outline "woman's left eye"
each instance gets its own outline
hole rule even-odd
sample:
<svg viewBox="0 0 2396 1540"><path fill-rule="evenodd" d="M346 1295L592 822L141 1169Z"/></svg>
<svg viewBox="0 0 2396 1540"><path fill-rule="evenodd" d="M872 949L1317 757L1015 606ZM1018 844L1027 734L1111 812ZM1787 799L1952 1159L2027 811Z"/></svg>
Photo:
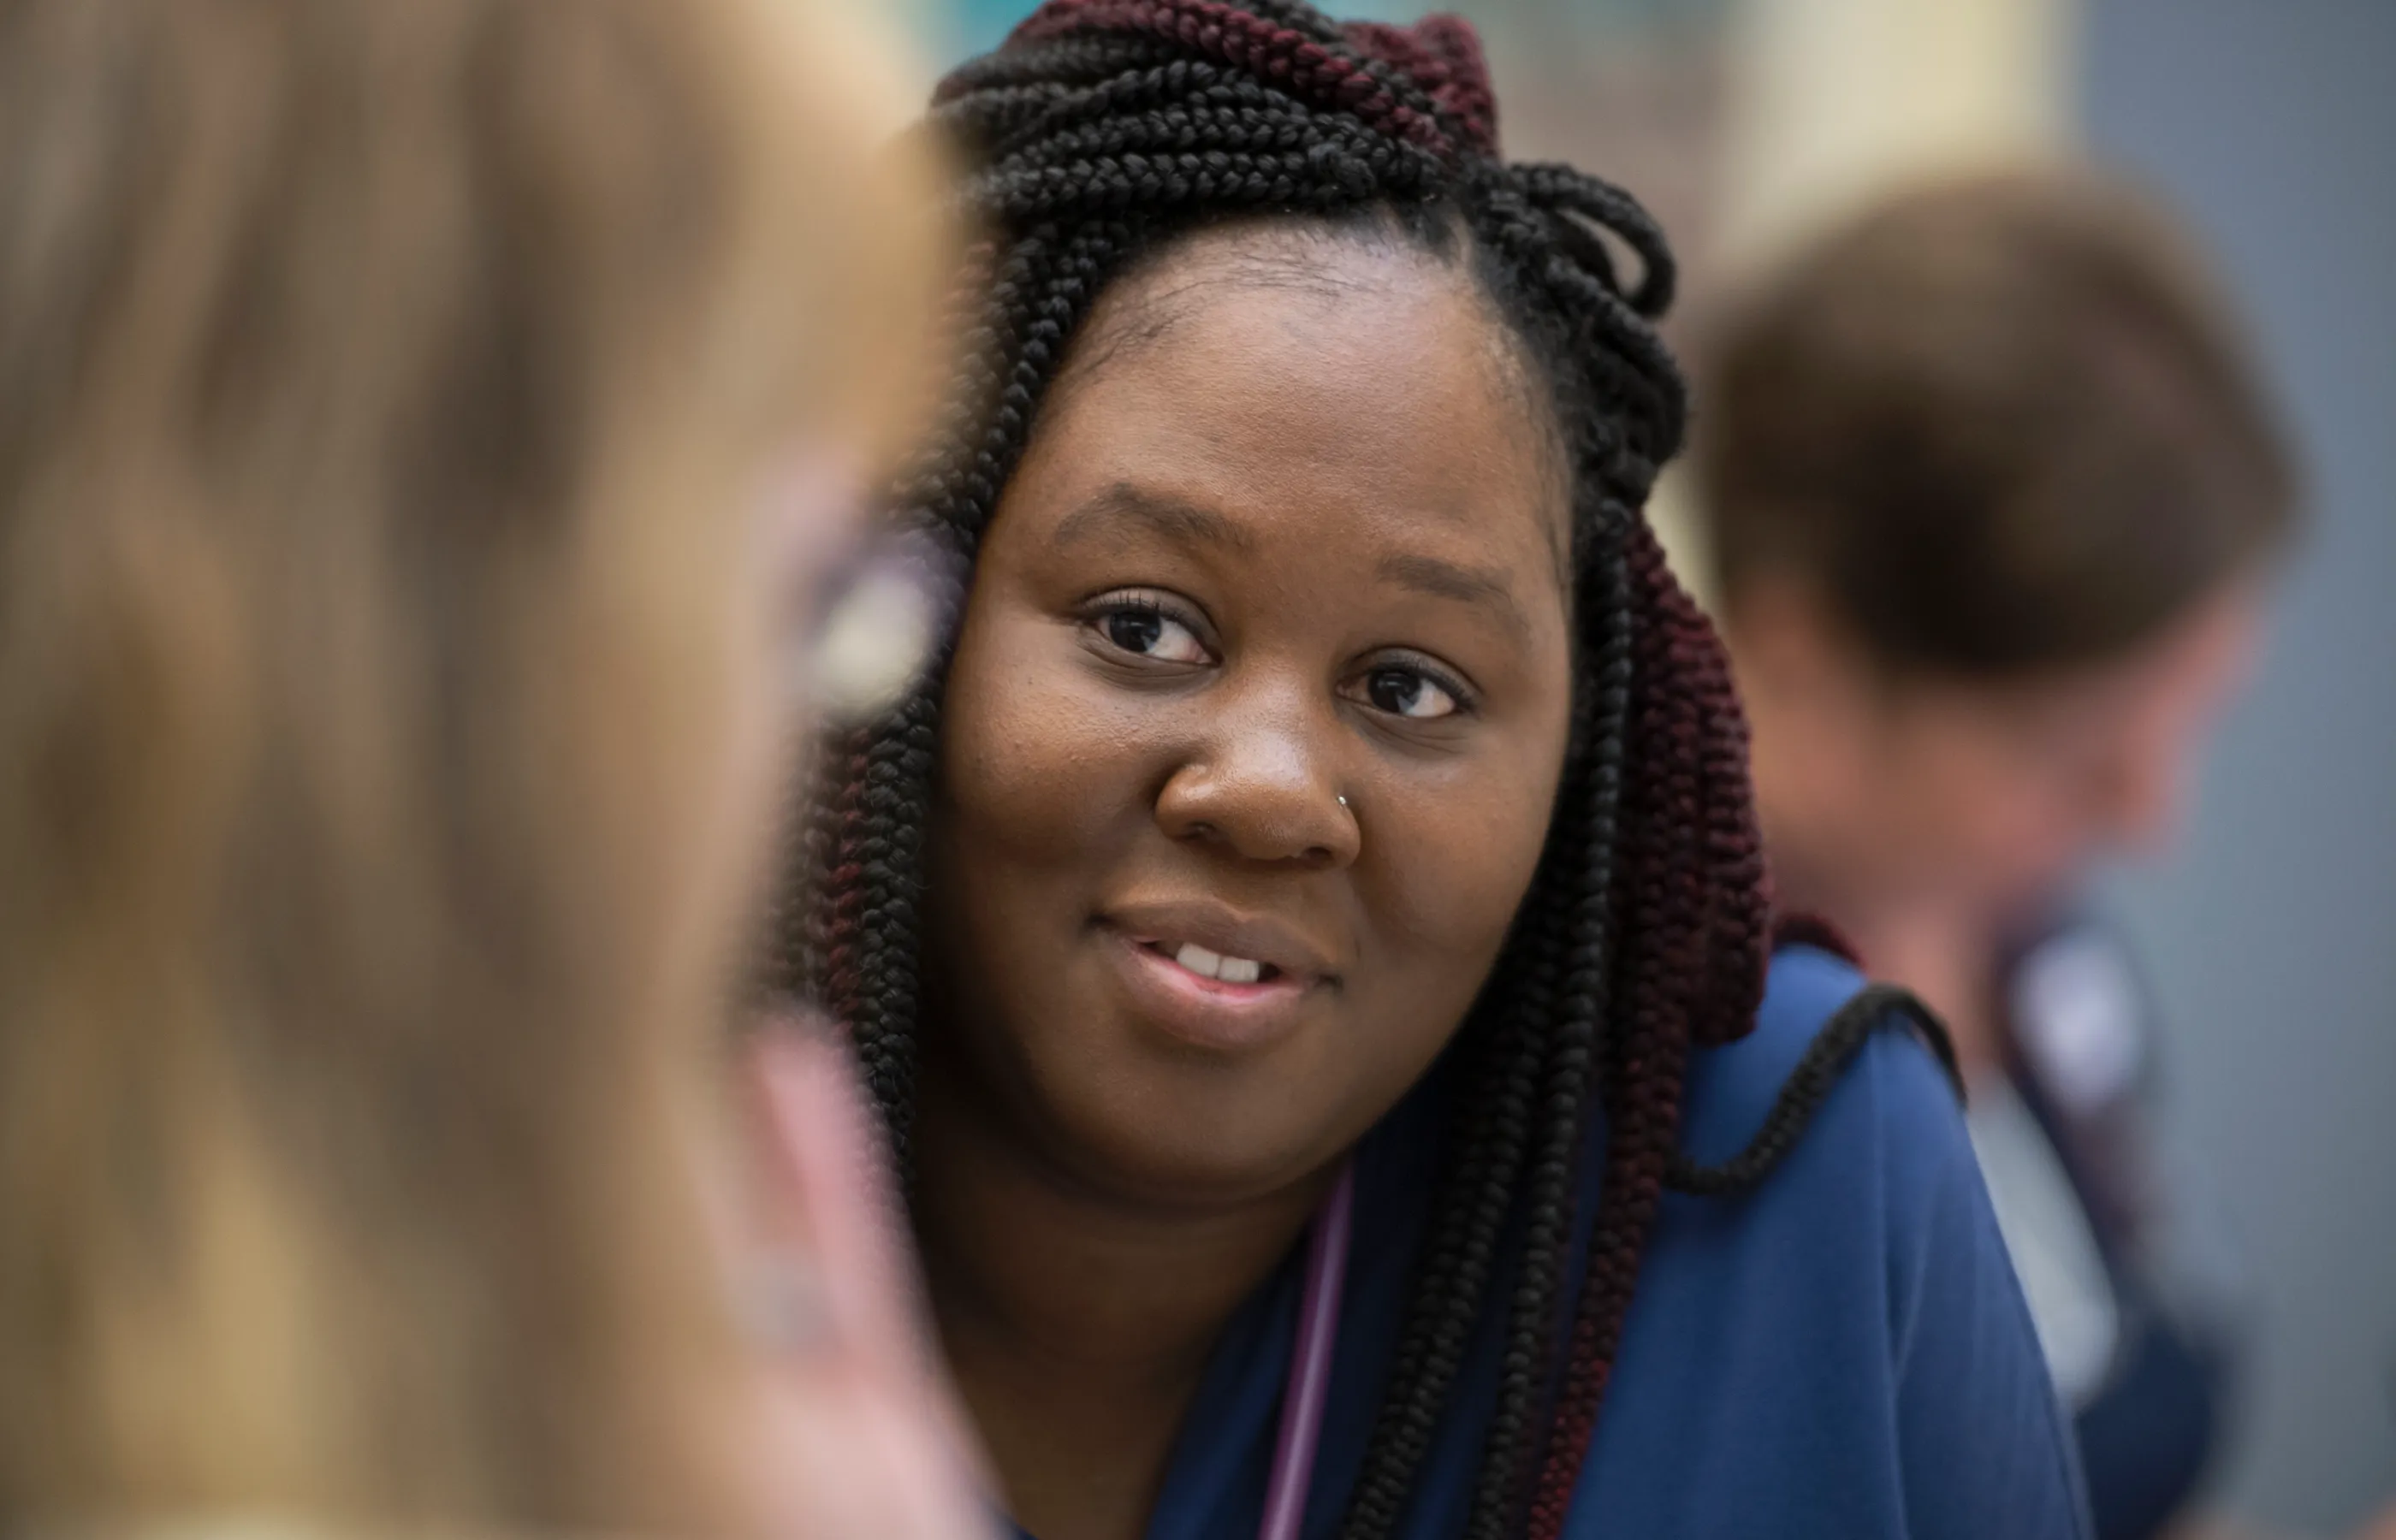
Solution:
<svg viewBox="0 0 2396 1540"><path fill-rule="evenodd" d="M1209 660L1206 650L1191 627L1154 604L1119 604L1099 612L1094 618L1096 628L1112 646L1136 656L1181 664L1203 664Z"/></svg>
<svg viewBox="0 0 2396 1540"><path fill-rule="evenodd" d="M1455 693L1419 670L1399 667L1385 667L1372 670L1364 681L1364 694L1371 705L1386 713L1415 720L1433 720L1455 715L1462 707Z"/></svg>

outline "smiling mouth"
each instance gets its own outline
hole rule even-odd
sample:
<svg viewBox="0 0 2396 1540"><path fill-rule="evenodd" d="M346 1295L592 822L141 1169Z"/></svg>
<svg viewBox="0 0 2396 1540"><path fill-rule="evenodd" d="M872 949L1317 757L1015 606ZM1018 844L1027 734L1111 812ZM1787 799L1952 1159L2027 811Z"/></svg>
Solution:
<svg viewBox="0 0 2396 1540"><path fill-rule="evenodd" d="M1231 985L1254 985L1277 981L1284 976L1283 971L1271 962L1218 953L1191 942L1176 945L1156 941L1138 942L1141 949L1168 961L1199 978Z"/></svg>
<svg viewBox="0 0 2396 1540"><path fill-rule="evenodd" d="M1217 950L1194 942L1103 925L1101 931L1133 1018L1181 1043L1217 1053L1258 1052L1291 1036L1310 1017L1318 989L1330 980L1292 971L1285 965Z"/></svg>

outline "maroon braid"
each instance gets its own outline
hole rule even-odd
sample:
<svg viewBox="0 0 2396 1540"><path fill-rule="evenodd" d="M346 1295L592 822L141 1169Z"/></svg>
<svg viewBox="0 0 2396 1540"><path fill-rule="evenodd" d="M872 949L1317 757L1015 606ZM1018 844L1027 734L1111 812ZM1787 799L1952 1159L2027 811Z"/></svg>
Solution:
<svg viewBox="0 0 2396 1540"><path fill-rule="evenodd" d="M954 289L962 357L934 434L895 489L893 517L969 563L1075 330L1106 285L1134 263L1210 220L1261 212L1387 240L1391 231L1471 270L1546 376L1573 473L1575 729L1547 846L1505 950L1458 1037L1454 1110L1402 1328L1342 1535L1378 1540L1400 1524L1479 1321L1504 1311L1499 1392L1466 1527L1481 1540L1557 1536L1589 1447L1652 1222L1668 1185L1722 1192L1760 1179L1798 1132L1842 1059L1810 1055L1764 1136L1731 1168L1690 1167L1675 1146L1688 1053L1747 1032L1760 1001L1768 940L1763 866L1746 771L1746 736L1723 651L1638 515L1658 467L1680 447L1685 391L1651 323L1671 301L1672 264L1659 232L1621 191L1560 166L1508 166L1498 158L1496 109L1476 40L1461 21L1340 28L1297 0L1050 0L996 52L960 68L939 86L932 120L964 165L965 208L990 232ZM777 962L780 983L815 993L848 1029L902 1162L912 1108L923 856L945 659L887 717L838 744L826 766L832 789L807 819ZM1593 1203L1588 1268L1577 1300L1564 1288L1578 1214ZM1606 1140L1601 1190L1579 1191L1580 1151L1593 1133ZM1638 261L1635 283L1617 266L1622 246Z"/></svg>
<svg viewBox="0 0 2396 1540"><path fill-rule="evenodd" d="M1747 771L1745 732L1716 634L1670 571L1652 532L1642 523L1631 534L1630 556L1639 640L1634 651L1634 772L1625 795L1622 923L1628 936L1646 937L1618 953L1628 1029L1617 1036L1607 1096L1608 1147L1599 1215L1542 1462L1536 1475L1525 1536L1546 1540L1561 1535L1633 1293L1642 1253L1677 1146L1684 1074L1691 1043L1724 1042L1747 1030L1761 995L1768 912Z"/></svg>

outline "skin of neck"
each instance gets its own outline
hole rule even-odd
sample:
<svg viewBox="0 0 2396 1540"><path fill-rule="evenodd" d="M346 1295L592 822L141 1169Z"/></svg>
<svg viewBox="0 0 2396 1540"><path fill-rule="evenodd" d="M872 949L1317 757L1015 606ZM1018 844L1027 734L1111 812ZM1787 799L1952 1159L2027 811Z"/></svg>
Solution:
<svg viewBox="0 0 2396 1540"><path fill-rule="evenodd" d="M953 1376L999 1473L1011 1516L1041 1540L1134 1540L1145 1528L1182 1422L1220 1332L1240 1306L1290 1254L1337 1173L1326 1169L1247 1200L1214 1206L1146 1201L1082 1180L979 1094L936 1037L925 1044L916 1122L912 1208L933 1313Z"/></svg>
<svg viewBox="0 0 2396 1540"><path fill-rule="evenodd" d="M1981 1079L2002 1070L2002 1046L1992 1007L1996 941L2003 922L1963 888L1901 881L1877 860L1890 838L1879 816L1886 791L1874 779L1870 749L1875 730L1861 693L1838 688L1820 640L1769 614L1743 625L1736 615L1724 629L1750 728L1754 793L1779 908L1828 919L1857 947L1869 975L1911 988L1946 1022L1968 1078Z"/></svg>

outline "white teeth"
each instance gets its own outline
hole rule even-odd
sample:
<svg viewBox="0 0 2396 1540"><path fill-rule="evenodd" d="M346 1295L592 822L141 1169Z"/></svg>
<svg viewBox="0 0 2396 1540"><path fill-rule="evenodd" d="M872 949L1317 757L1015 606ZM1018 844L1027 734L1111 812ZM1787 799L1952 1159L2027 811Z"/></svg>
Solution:
<svg viewBox="0 0 2396 1540"><path fill-rule="evenodd" d="M1222 956L1191 943L1182 945L1174 955L1177 962L1186 970L1208 978L1217 978L1225 961Z"/></svg>
<svg viewBox="0 0 2396 1540"><path fill-rule="evenodd" d="M1236 984L1252 984L1259 981L1264 965L1256 960L1225 956L1191 943L1181 945L1174 954L1175 962L1184 969L1201 976Z"/></svg>

